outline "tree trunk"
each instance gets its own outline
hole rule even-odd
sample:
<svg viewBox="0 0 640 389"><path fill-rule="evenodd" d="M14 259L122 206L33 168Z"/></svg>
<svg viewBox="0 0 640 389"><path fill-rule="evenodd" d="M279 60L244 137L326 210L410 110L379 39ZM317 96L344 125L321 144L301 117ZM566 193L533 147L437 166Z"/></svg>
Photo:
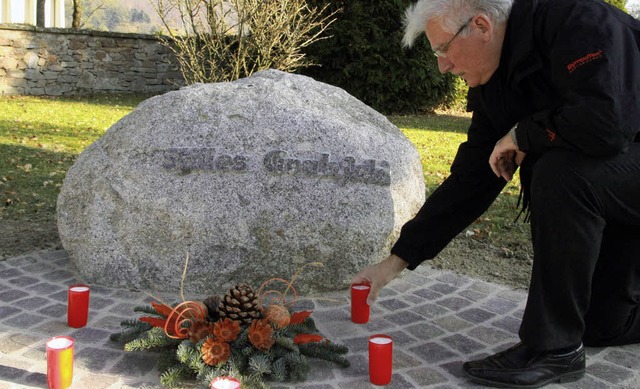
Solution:
<svg viewBox="0 0 640 389"><path fill-rule="evenodd" d="M36 9L36 26L39 27L45 27L45 0L37 0Z"/></svg>

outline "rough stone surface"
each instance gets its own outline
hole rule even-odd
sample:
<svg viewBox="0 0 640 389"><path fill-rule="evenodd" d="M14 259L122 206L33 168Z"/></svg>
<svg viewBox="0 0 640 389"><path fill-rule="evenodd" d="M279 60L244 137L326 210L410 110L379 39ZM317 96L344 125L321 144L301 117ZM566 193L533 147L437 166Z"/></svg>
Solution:
<svg viewBox="0 0 640 389"><path fill-rule="evenodd" d="M412 143L386 118L342 90L302 76L271 70L232 83L198 84L146 100L107 131L104 136L85 150L68 172L58 200L58 225L62 243L87 281L113 286L132 286L165 290L178 290L185 261L188 253L188 270L184 286L189 291L204 292L240 282L258 286L269 277L291 278L303 265L317 261L325 266L303 270L299 284L310 290L323 291L344 288L357 270L386 256L402 225L417 211L424 200L425 191L419 155Z"/></svg>

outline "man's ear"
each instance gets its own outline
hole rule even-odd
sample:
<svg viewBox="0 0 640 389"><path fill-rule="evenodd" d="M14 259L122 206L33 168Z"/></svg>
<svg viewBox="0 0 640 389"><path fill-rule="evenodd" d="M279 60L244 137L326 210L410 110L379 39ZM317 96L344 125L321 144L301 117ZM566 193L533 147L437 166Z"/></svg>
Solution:
<svg viewBox="0 0 640 389"><path fill-rule="evenodd" d="M494 27L492 22L486 14L481 13L473 18L472 23L473 27L479 30L483 36L487 39L492 35Z"/></svg>

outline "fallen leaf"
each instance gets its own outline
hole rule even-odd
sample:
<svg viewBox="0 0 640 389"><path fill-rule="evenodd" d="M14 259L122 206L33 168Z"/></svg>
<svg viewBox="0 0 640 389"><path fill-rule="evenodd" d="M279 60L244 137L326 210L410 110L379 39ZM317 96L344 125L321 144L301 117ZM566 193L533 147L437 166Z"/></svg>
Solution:
<svg viewBox="0 0 640 389"><path fill-rule="evenodd" d="M26 164L21 166L19 165L16 167L22 170L27 173L31 172L32 166L31 164Z"/></svg>

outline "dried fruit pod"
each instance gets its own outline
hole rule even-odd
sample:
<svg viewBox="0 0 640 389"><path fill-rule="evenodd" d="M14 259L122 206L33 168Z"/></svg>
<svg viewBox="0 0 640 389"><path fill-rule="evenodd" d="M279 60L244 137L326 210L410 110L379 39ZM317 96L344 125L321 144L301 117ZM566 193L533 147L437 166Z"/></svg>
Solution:
<svg viewBox="0 0 640 389"><path fill-rule="evenodd" d="M221 300L219 296L210 296L203 301L204 305L207 307L207 311L210 321L215 322L220 318L219 309L219 305Z"/></svg>
<svg viewBox="0 0 640 389"><path fill-rule="evenodd" d="M291 319L291 315L289 311L285 306L278 304L273 304L263 309L263 315L266 320L276 328L279 329L289 325Z"/></svg>

